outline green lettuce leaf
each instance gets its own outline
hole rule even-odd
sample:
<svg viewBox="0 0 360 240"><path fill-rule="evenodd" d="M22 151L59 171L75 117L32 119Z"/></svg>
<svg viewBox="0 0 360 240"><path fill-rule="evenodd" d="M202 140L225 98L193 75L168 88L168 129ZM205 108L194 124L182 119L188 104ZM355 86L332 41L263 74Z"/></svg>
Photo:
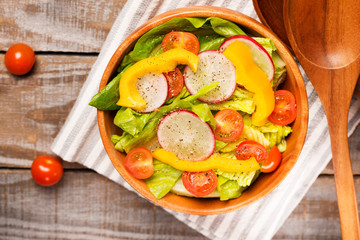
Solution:
<svg viewBox="0 0 360 240"><path fill-rule="evenodd" d="M156 112L156 113L153 117L145 126L142 131L137 134L137 135L133 136L127 132L124 131L119 141L115 142L115 148L119 151L128 153L129 151L135 147L145 143L149 141L154 137L156 136L156 130L160 120L163 117L164 113L162 112Z"/></svg>
<svg viewBox="0 0 360 240"><path fill-rule="evenodd" d="M220 46L224 41L227 38L216 33L211 29L200 29L192 33L198 38L199 42L199 52L210 50L218 50Z"/></svg>
<svg viewBox="0 0 360 240"><path fill-rule="evenodd" d="M160 199L166 195L171 189L175 184L182 174L182 171L176 169L169 165L155 159L154 159L153 163L154 167L154 171L153 175L149 178L145 180L146 183L149 188L150 192L158 199Z"/></svg>
<svg viewBox="0 0 360 240"><path fill-rule="evenodd" d="M214 31L220 35L225 37L227 38L236 35L246 35L246 34L239 26L232 22L221 18L215 17L209 17L208 20L210 20L211 25Z"/></svg>
<svg viewBox="0 0 360 240"><path fill-rule="evenodd" d="M228 143L223 142L218 140L216 140L215 149L215 151L218 151L225 147Z"/></svg>
<svg viewBox="0 0 360 240"><path fill-rule="evenodd" d="M252 125L251 121L251 117L248 115L244 115L246 116L243 116L244 121L244 125L245 125L252 129L256 131L258 131L270 142L268 147L272 147L276 144L281 152L282 152L286 150L286 142L285 138L292 132L292 128L289 126L284 126L276 125L268 121L265 125L261 126L256 126ZM248 129L246 130L250 132L250 130Z"/></svg>
<svg viewBox="0 0 360 240"><path fill-rule="evenodd" d="M273 52L272 57L275 69L274 77L272 83L272 85L273 89L277 89L277 88L286 78L286 67L285 63L280 57L277 52Z"/></svg>
<svg viewBox="0 0 360 240"><path fill-rule="evenodd" d="M261 131L263 132L265 137L270 141L270 147L277 145L279 149L282 152L286 150L286 143L285 138L292 132L292 128L289 126L285 126L273 125L273 127L270 132Z"/></svg>
<svg viewBox="0 0 360 240"><path fill-rule="evenodd" d="M245 187L250 186L254 177L256 176L256 172L258 171L246 172L225 172L220 170L216 170L216 173L221 176L222 176L231 180L235 180L237 182L239 186Z"/></svg>
<svg viewBox="0 0 360 240"><path fill-rule="evenodd" d="M254 37L252 38L256 41L265 48L265 49L269 54L272 57L273 54L277 49L275 45L272 40L268 38L258 37Z"/></svg>
<svg viewBox="0 0 360 240"><path fill-rule="evenodd" d="M198 115L203 122L207 122L214 130L215 128L215 120L213 115L208 105L209 104L201 103L199 104L192 104L191 109L196 115Z"/></svg>
<svg viewBox="0 0 360 240"><path fill-rule="evenodd" d="M119 82L122 75L130 66L130 65L125 68L113 79L102 89L102 91L93 96L90 102L89 101L89 105L95 107L100 110L115 110L120 109L120 106L116 105L119 99Z"/></svg>
<svg viewBox="0 0 360 240"><path fill-rule="evenodd" d="M253 140L259 143L265 147L266 148L268 148L270 145L270 141L266 138L264 134L253 126L253 127L246 124L244 124L244 127L242 135L245 138L249 140Z"/></svg>
<svg viewBox="0 0 360 240"><path fill-rule="evenodd" d="M280 152L284 152L285 151L287 147L287 143L285 139L282 139L280 143L277 144L277 146Z"/></svg>
<svg viewBox="0 0 360 240"><path fill-rule="evenodd" d="M133 141L133 136L125 132L120 136L118 135L112 135L111 140L114 145L115 145L115 149L116 149L121 152L123 152L125 151L124 146L126 146L132 139Z"/></svg>
<svg viewBox="0 0 360 240"><path fill-rule="evenodd" d="M217 175L224 177L230 180L235 180L240 186L245 187L250 186L257 174L258 170L250 172L227 172L219 170L216 170ZM236 159L235 151L231 151L233 152L221 153L219 154L223 157L229 158Z"/></svg>
<svg viewBox="0 0 360 240"><path fill-rule="evenodd" d="M247 187L242 187L238 185L236 181L232 180L230 180L227 178L222 176L218 176L218 184L217 189L220 194L220 200L223 201L240 197L242 193L246 188Z"/></svg>
<svg viewBox="0 0 360 240"><path fill-rule="evenodd" d="M120 128L124 131L134 136L143 130L144 127L149 120L155 115L152 111L152 113L139 113L135 111L130 108L122 107L117 113L114 119L114 124Z"/></svg>
<svg viewBox="0 0 360 240"><path fill-rule="evenodd" d="M227 172L219 170L215 170L218 176L218 184L217 189L220 194L220 200L227 200L239 197L246 188L251 185L260 174L260 170L249 172ZM235 151L221 154L222 157L232 158L236 159L235 152Z"/></svg>
<svg viewBox="0 0 360 240"><path fill-rule="evenodd" d="M251 114L255 111L255 105L253 99L253 93L252 93L247 90L237 87L233 95L227 100L223 102L215 104L209 104L210 109L213 110L221 110L229 108L246 113Z"/></svg>
<svg viewBox="0 0 360 240"><path fill-rule="evenodd" d="M249 187L258 177L260 174L260 170L258 170L250 173L249 174L245 173L233 173L217 171L218 177L218 183L217 190L219 191L220 195L220 200L224 201L227 200L240 197L243 191Z"/></svg>

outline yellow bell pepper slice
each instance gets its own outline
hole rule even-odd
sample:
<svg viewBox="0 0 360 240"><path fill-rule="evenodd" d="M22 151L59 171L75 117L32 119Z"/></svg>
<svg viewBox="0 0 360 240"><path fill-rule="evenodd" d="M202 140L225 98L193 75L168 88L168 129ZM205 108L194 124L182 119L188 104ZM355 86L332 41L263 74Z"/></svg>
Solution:
<svg viewBox="0 0 360 240"><path fill-rule="evenodd" d="M235 41L229 45L223 53L232 63L236 68L236 82L242 85L248 90L254 93L254 101L256 109L252 116L252 123L257 126L264 125L267 121L268 116L272 113L275 105L274 93L269 80L265 72L260 69L255 63L252 56L251 52L247 46L243 43L239 41Z"/></svg>
<svg viewBox="0 0 360 240"><path fill-rule="evenodd" d="M236 150L237 147L241 142L247 140L243 137L240 137L240 138L232 142L229 142L226 146L219 150L219 151L224 153L227 152L231 152L235 150Z"/></svg>
<svg viewBox="0 0 360 240"><path fill-rule="evenodd" d="M146 107L146 101L142 98L140 94L137 90L136 83L138 78L147 74L160 74L164 72L168 72L174 70L178 64L182 64L189 65L191 69L196 73L198 65L199 60L198 56L184 49L180 48L174 48L154 57L146 58L137 62L126 70L123 74L120 80L119 87L120 98L117 105L133 108L132 109L140 111Z"/></svg>
<svg viewBox="0 0 360 240"><path fill-rule="evenodd" d="M181 160L173 153L169 151L162 149L156 149L152 154L154 158L160 161L170 165L175 168L179 170L192 172L196 172L207 171L213 169L218 169L222 171L231 172L249 172L260 169L260 166L254 157L247 160L240 160L223 157L217 154L212 155L211 157L205 160L201 161L194 162L186 160Z"/></svg>

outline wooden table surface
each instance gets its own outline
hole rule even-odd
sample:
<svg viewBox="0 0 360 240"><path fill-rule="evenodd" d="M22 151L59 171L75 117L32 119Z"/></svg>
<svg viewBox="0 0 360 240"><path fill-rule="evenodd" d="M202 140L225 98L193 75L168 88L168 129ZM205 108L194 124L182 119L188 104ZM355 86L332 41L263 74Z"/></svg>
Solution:
<svg viewBox="0 0 360 240"><path fill-rule="evenodd" d="M200 234L161 209L98 174L79 165L62 162L65 169L63 179L55 187L45 188L34 183L29 169L34 158L40 155L53 155L50 149L50 145L66 119L116 17L126 1L86 0L42 1L28 0L22 1L2 0L0 11L0 162L0 239L190 239L207 239ZM333 172L330 164L319 177L304 198L274 237L274 239L340 239L340 231ZM16 42L28 43L36 52L36 65L29 75L21 77L11 75L4 66L4 56L7 49ZM360 128L358 128L350 139L350 149L357 190L360 185Z"/></svg>

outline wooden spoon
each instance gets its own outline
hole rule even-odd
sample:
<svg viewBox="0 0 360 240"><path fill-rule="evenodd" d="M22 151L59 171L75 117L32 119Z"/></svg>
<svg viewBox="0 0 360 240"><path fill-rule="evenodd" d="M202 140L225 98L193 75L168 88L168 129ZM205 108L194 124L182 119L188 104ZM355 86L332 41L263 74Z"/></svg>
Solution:
<svg viewBox="0 0 360 240"><path fill-rule="evenodd" d="M253 2L254 8L261 22L273 31L290 50L292 50L287 35L284 24L283 17L283 4L284 0L253 0Z"/></svg>
<svg viewBox="0 0 360 240"><path fill-rule="evenodd" d="M284 21L290 44L318 94L324 108L328 121L332 150L335 179L342 235L343 239L360 239L358 210L348 146L347 129L347 122L350 103L360 71L360 1L346 0L333 0L329 1L323 0L312 1L304 0L284 0Z"/></svg>

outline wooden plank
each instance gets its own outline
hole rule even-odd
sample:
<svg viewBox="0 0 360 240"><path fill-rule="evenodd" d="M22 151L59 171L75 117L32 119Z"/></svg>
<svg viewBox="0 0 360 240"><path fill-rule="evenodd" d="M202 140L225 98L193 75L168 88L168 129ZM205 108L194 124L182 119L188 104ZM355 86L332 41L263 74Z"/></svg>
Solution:
<svg viewBox="0 0 360 240"><path fill-rule="evenodd" d="M2 99L0 102L0 122L2 127L0 127L0 166L23 167L30 167L33 159L37 156L44 154L51 154L50 146L52 142L64 123L96 58L95 56L52 55L38 55L36 58L36 64L31 73L23 77L19 77L12 75L6 70L4 65L0 63L0 92ZM4 55L0 55L0 62L3 61Z"/></svg>
<svg viewBox="0 0 360 240"><path fill-rule="evenodd" d="M341 239L340 224L338 214L336 190L333 176L327 176L323 175L318 178L312 186L301 202L293 212L275 236L274 239ZM358 175L355 179L355 189L360 189L360 178ZM360 201L360 192L357 191L358 206Z"/></svg>
<svg viewBox="0 0 360 240"><path fill-rule="evenodd" d="M64 176L57 186L48 188L42 187L34 183L29 170L0 170L0 239L90 239L179 239L192 239L196 240L205 239L202 235L191 229L160 208L130 192L122 187L91 171L66 171Z"/></svg>
<svg viewBox="0 0 360 240"><path fill-rule="evenodd" d="M113 23L126 1L126 0L113 1L101 0L80 0L72 1L68 0L60 1L51 1L47 0L43 1L29 0L23 1L1 0L0 19L0 50L5 51L16 42L21 42L28 43L36 51L67 52L99 52L102 45Z"/></svg>
<svg viewBox="0 0 360 240"><path fill-rule="evenodd" d="M155 206L120 186L93 172L87 171L68 170L59 184L55 187L45 188L37 185L31 180L30 170L0 170L0 239L50 239L138 239L205 239L202 235L191 229L160 208ZM340 239L340 231L335 188L333 176L320 176L304 198L277 233L274 239ZM360 177L356 177L356 189L360 188ZM360 195L358 191L358 200Z"/></svg>
<svg viewBox="0 0 360 240"><path fill-rule="evenodd" d="M350 158L352 163L352 167L353 173L359 175L360 173L360 126L358 126L355 130L351 137L350 136L349 140ZM334 174L333 166L332 165L332 161L330 161L330 162L327 166L322 173L325 174Z"/></svg>

